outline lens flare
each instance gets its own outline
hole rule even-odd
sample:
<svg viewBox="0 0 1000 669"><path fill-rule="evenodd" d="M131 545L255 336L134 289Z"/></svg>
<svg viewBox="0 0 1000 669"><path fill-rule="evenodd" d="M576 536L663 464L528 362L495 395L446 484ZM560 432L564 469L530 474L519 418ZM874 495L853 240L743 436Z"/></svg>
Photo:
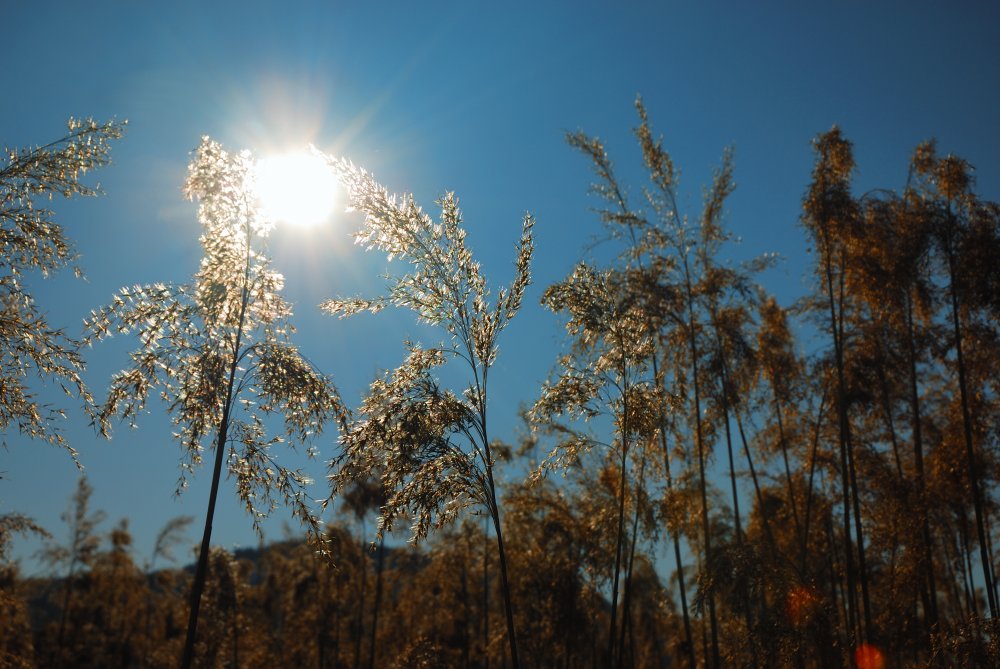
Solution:
<svg viewBox="0 0 1000 669"><path fill-rule="evenodd" d="M862 644L855 650L855 661L858 669L884 669L885 665L884 657L881 651L875 646L868 644Z"/></svg>

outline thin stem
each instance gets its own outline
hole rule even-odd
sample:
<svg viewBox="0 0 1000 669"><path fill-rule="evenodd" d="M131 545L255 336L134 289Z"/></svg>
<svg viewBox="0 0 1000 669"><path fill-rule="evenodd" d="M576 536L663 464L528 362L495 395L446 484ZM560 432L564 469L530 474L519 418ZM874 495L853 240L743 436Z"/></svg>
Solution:
<svg viewBox="0 0 1000 669"><path fill-rule="evenodd" d="M234 344L234 353L230 367L222 418L219 429L213 475L205 524L196 572L191 595L191 606L181 669L190 669L193 663L200 605L208 568L209 550L224 453L227 441L231 410L233 405L233 394L245 319L250 296L249 289L251 228L248 221L246 228L246 253L239 319Z"/></svg>
<svg viewBox="0 0 1000 669"><path fill-rule="evenodd" d="M487 472L490 490L489 491L491 504L490 508L497 539L501 576L501 582L503 591L510 649L513 669L520 669L517 649L517 645L508 577L506 554L503 538L499 511L496 500L495 489L492 467L488 467Z"/></svg>
<svg viewBox="0 0 1000 669"><path fill-rule="evenodd" d="M691 622L687 602L680 542L680 531L672 532L675 562L677 567L679 593L681 602L683 622L685 630L686 648L691 669L695 669L697 665L694 648L694 638L692 633ZM673 479L670 466L669 448L667 442L665 419L661 413L660 424L660 437L664 458L664 466L668 491L673 490ZM652 367L654 376L662 387L663 382L658 372L658 360L655 350L652 355Z"/></svg>
<svg viewBox="0 0 1000 669"><path fill-rule="evenodd" d="M948 263L952 322L955 341L956 359L963 423L963 432L966 449L968 472L972 489L982 571L991 617L995 619L998 615L998 605L993 584L993 572L989 558L985 528L983 496L976 464L976 456L973 438L971 412L969 407L968 390L962 343L962 334L956 278L955 255L949 243L948 254Z"/></svg>

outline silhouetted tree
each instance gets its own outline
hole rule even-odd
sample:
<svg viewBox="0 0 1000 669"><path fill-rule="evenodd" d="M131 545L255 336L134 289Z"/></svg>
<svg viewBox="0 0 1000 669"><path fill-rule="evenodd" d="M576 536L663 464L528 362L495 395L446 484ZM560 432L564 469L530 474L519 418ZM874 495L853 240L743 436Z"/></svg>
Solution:
<svg viewBox="0 0 1000 669"><path fill-rule="evenodd" d="M331 478L335 493L356 480L379 476L387 496L379 521L380 536L403 514L412 515L415 540L456 519L462 510L473 505L487 508L496 534L511 660L516 669L519 662L500 511L494 475L496 453L487 427L488 379L498 352L498 335L520 309L523 294L530 281L533 218L526 214L517 248L516 275L509 288L501 288L492 307L484 278L467 245L457 198L451 192L440 200L441 220L436 224L408 196L394 197L370 175L344 160L330 161L349 190L351 206L365 215L364 227L355 235L358 243L409 263L411 272L389 279L386 294L374 299L332 299L321 305L328 313L346 316L363 311L377 312L389 304L413 309L421 322L442 328L450 340L428 350L407 342L410 354L398 369L373 382L354 420L341 435L343 455L335 459ZM441 386L433 371L452 359L464 364L471 378L460 396Z"/></svg>
<svg viewBox="0 0 1000 669"><path fill-rule="evenodd" d="M71 509L60 516L69 528L69 540L66 546L50 543L41 550L41 559L53 568L65 568L59 609L60 615L54 643L48 648L49 662L56 666L62 666L73 657L71 649L74 644L79 621L74 598L80 571L91 567L96 559L102 536L96 532L96 527L106 518L103 511L90 512L90 500L93 490L86 478L81 476L74 494Z"/></svg>
<svg viewBox="0 0 1000 669"><path fill-rule="evenodd" d="M131 355L131 365L114 376L105 402L97 408L94 421L106 437L116 415L134 425L152 390L159 389L178 428L176 436L186 454L179 487L186 486L186 475L202 462L203 441L211 440L216 452L204 533L191 598L191 612L182 666L189 667L193 660L200 602L207 574L212 524L224 460L255 528L282 501L292 507L293 515L312 529L314 538L322 535L306 494L307 476L278 464L269 452L272 445L285 442L292 446L312 440L329 420L346 416L331 382L311 366L288 340L290 307L279 295L284 279L271 268L264 244L272 223L264 218L253 193L254 158L248 153L230 154L205 137L190 164L186 191L189 197L198 198L204 256L193 283L174 287L162 284L122 289L108 306L93 313L86 323L90 343L116 333L137 332L141 347ZM284 418L285 436L269 436L263 418L276 414Z"/></svg>
<svg viewBox="0 0 1000 669"><path fill-rule="evenodd" d="M604 446L615 463L617 520L615 527L615 544L608 646L608 655L612 663L620 666L618 614L620 578L626 554L626 506L629 464L632 447L646 440L656 429L658 391L652 384L648 370L651 342L640 305L611 271L600 271L581 263L567 279L548 288L543 297L543 304L556 313L566 315L566 328L573 338L571 351L560 359L555 379L545 384L539 399L531 409L533 420L568 436L556 445L543 468L571 466L585 453L596 446ZM614 423L614 438L611 444L604 444L599 434L587 429L578 429L572 423L579 420L595 418L604 415Z"/></svg>
<svg viewBox="0 0 1000 669"><path fill-rule="evenodd" d="M41 536L46 539L51 535L29 518L20 514L5 514L0 517L0 665L17 669L28 669L34 666L34 649L28 605L20 588L20 571L17 564L9 562L12 537L16 534Z"/></svg>
<svg viewBox="0 0 1000 669"><path fill-rule="evenodd" d="M937 157L933 143L927 143L920 146L913 159L913 168L918 178L915 187L925 214L930 218L931 234L938 261L943 268L947 279L947 296L955 359L954 368L958 383L962 430L966 453L966 463L974 508L984 588L992 619L1000 618L1000 606L994 586L995 577L987 527L986 502L981 472L983 468L980 451L976 444L977 422L983 418L975 415L972 383L965 345L968 328L976 332L976 312L984 306L994 307L995 296L975 288L990 284L990 278L996 276L996 258L989 258L986 263L976 263L974 259L981 259L983 250L997 247L995 242L998 214L996 205L981 202L973 191L974 181L971 167L966 161L954 156ZM977 298L986 297L986 304L977 304ZM977 239L976 232L987 232Z"/></svg>
<svg viewBox="0 0 1000 669"><path fill-rule="evenodd" d="M126 122L97 123L91 119L79 120L70 118L66 136L44 145L27 148L5 148L0 163L0 434L5 434L12 425L22 434L41 439L66 449L76 460L76 452L53 423L53 419L64 414L61 409L40 402L28 381L31 377L58 384L68 395L90 400L80 376L84 363L79 351L79 343L67 335L64 329L50 324L43 309L37 305L26 283L32 273L40 273L43 277L72 265L76 258L74 246L61 225L55 222L55 212L45 204L58 194L66 197L99 195L100 189L82 182L85 172L109 165L111 142L122 137Z"/></svg>
<svg viewBox="0 0 1000 669"><path fill-rule="evenodd" d="M817 258L816 272L821 283L817 308L829 313L826 325L834 348L835 391L840 457L840 471L843 502L843 539L845 546L846 595L848 606L848 630L850 638L871 642L873 634L872 616L859 495L855 451L852 440L849 407L850 400L846 375L847 322L853 317L850 300L856 297L846 293L851 260L852 242L859 215L857 204L850 192L851 177L855 166L851 144L835 129L816 137L814 146L817 157L813 172L813 179L804 202L803 222L815 247ZM862 612L858 615L856 601L858 580L862 591ZM851 539L852 521L856 540Z"/></svg>

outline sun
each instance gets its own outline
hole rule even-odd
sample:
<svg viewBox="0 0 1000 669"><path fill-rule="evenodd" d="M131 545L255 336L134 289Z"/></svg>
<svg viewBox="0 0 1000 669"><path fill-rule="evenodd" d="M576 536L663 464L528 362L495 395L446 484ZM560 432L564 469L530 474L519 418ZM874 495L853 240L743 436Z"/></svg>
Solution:
<svg viewBox="0 0 1000 669"><path fill-rule="evenodd" d="M307 151L298 151L263 158L257 161L255 172L255 192L264 215L273 222L280 222L303 227L314 226L327 220L335 207L338 184L336 177L326 162L320 155Z"/></svg>

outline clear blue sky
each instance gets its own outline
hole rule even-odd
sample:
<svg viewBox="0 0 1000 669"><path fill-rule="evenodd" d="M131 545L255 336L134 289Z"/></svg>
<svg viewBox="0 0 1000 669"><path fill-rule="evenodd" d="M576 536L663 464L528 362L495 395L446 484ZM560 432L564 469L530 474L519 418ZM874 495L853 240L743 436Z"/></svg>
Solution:
<svg viewBox="0 0 1000 669"><path fill-rule="evenodd" d="M310 142L365 166L394 191L412 191L427 210L445 189L460 196L472 246L493 281L509 281L520 220L526 210L538 216L534 282L521 315L503 335L491 410L497 437L514 439L518 405L533 401L563 339L557 320L537 306L541 289L566 274L600 226L588 209L589 166L563 140L564 131L581 129L604 138L623 175L640 185L640 160L632 138L634 96L640 92L682 175L689 211L698 212L702 187L726 145L735 147L737 190L729 203L727 225L745 240L737 259L772 250L787 258L766 280L784 303L804 293L808 261L798 217L812 162L810 138L838 123L855 143L859 189L900 186L912 147L930 137L976 166L982 195L1000 200L1000 42L995 38L1000 12L992 2L357 2L7 2L3 8L4 94L0 109L0 144L23 145L57 138L68 116L129 119L128 135L113 148L115 164L97 174L107 194L99 200L55 201L58 217L78 246L87 283L65 277L33 282L36 296L53 321L77 334L82 318L125 284L188 281L200 258L195 207L180 196L189 153L206 133L232 149L272 150ZM427 338L403 312L339 321L320 314L315 306L326 297L375 291L385 262L349 245L354 218L339 215L320 231L278 230L272 243L278 269L285 273L301 350L336 381L352 406L375 373L400 361L404 334ZM65 428L95 488L93 505L109 513L105 529L124 515L131 520L139 560L149 555L156 531L173 515L195 515L191 542L201 530L210 474L203 469L180 500L172 497L181 450L169 439L169 421L156 405L135 431L122 427L108 443L97 438L73 405ZM66 453L14 434L0 453L0 512L26 512L61 538L66 533L60 521L78 476ZM230 485L223 486L214 542L229 547L257 543ZM90 351L87 379L97 396L135 342L119 337ZM37 543L18 539L15 553L30 574ZM288 515L279 511L266 532L277 539ZM325 496L323 463L313 464L318 496ZM334 454L333 435L319 443L324 458Z"/></svg>

